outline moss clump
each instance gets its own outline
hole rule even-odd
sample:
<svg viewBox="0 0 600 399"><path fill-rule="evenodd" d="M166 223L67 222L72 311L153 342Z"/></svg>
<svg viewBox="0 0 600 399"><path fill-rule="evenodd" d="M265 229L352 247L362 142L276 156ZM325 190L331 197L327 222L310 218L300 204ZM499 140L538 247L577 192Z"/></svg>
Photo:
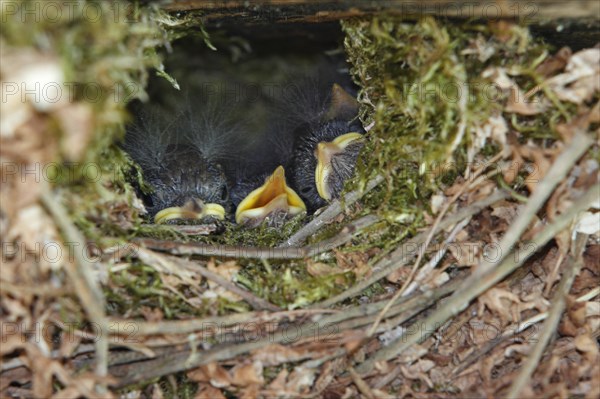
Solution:
<svg viewBox="0 0 600 399"><path fill-rule="evenodd" d="M55 137L59 150L50 160L56 173L49 178L49 183L63 192L65 201L78 226L84 231L87 237L102 246L104 236L125 236L137 218L134 193L125 181L125 172L129 166L128 161L115 146L115 140L122 136L127 115L125 108L128 102L135 98L147 98L145 89L151 68L161 69L160 47L168 45L169 38L162 24L157 22L164 13L155 7L138 7L136 3L121 1L108 2L92 0L76 2L55 2L51 4L41 1L15 1L10 6L2 7L3 30L0 39L5 54L39 54L60 65L62 81L53 83L61 88L60 99L62 107L47 115L51 121L45 134Z"/></svg>
<svg viewBox="0 0 600 399"><path fill-rule="evenodd" d="M375 193L367 197L366 206L376 208L390 222L415 223L426 207L431 193L453 180L449 174L462 173L473 158L468 152L480 153L495 144L489 142L484 148L474 148L475 135L479 127L492 116L502 114L507 94L496 89L491 79L482 76L486 68L504 68L519 78L519 86L525 91L534 87L539 80L534 70L547 53L547 45L530 37L527 29L516 25L502 24L491 25L443 23L428 17L412 23L396 16L380 16L345 21L341 24L346 34L345 47L352 65L351 73L360 87L361 118L365 125L374 124L370 132L371 139L364 152L367 156L362 157L354 184L362 185L377 172L385 175L384 194ZM547 137L549 119L545 117L531 119L529 126L534 133ZM527 119L518 115L516 121ZM552 119L557 113L550 113Z"/></svg>
<svg viewBox="0 0 600 399"><path fill-rule="evenodd" d="M355 281L351 273L338 273L325 276L314 276L309 273L305 262L299 261L277 261L279 262L263 263L248 262L237 277L237 281L245 286L257 295L278 306L290 309L300 308L330 297L341 292L345 287L349 286ZM326 262L334 267L336 262L332 260Z"/></svg>

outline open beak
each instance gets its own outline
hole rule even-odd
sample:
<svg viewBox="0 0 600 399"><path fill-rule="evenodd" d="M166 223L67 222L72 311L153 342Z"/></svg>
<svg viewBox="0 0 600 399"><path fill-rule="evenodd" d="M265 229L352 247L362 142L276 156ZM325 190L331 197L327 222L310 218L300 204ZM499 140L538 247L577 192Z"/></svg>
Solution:
<svg viewBox="0 0 600 399"><path fill-rule="evenodd" d="M160 211L155 215L154 220L156 224L163 224L171 220L179 219L192 220L199 220L210 217L220 220L223 220L225 216L225 209L221 205L213 203L205 204L201 201L197 200L191 200L181 207L172 207L166 208Z"/></svg>
<svg viewBox="0 0 600 399"><path fill-rule="evenodd" d="M315 173L315 182L319 195L324 199L328 201L332 200L332 194L328 184L332 171L332 166L331 164L333 157L345 151L349 144L357 140L363 140L363 134L351 132L337 137L337 138L330 142L322 142L318 143L315 153L317 160L317 165Z"/></svg>
<svg viewBox="0 0 600 399"><path fill-rule="evenodd" d="M283 166L279 166L272 175L267 178L262 186L256 189L246 196L242 202L238 205L236 212L236 223L243 224L253 221L253 223L260 222L275 212L282 212L291 217L298 215L306 210L305 204L295 191L288 186L285 179L285 172Z"/></svg>

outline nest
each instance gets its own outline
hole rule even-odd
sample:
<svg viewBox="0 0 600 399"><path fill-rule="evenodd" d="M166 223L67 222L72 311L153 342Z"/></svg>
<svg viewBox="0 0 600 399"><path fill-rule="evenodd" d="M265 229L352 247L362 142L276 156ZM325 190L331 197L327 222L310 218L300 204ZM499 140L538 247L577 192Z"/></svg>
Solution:
<svg viewBox="0 0 600 399"><path fill-rule="evenodd" d="M530 34L528 28L508 21L463 24L431 18L408 20L384 12L343 20L344 48L360 89L361 119L369 138L343 196L314 216L293 219L280 229L226 227L223 233L214 225L170 227L147 225L142 216L142 205L128 181L136 167L117 145L127 119L126 104L134 98L143 98L150 67L176 86L161 60L161 49L169 49L173 41L192 32L213 46L196 13L170 14L152 6L110 7L104 2L83 2L76 7L94 7L101 11L97 20L78 12L59 22L36 18L24 34L22 9L2 9L9 17L1 37L3 87L29 85L72 90L69 97L9 96L2 104L2 268L0 273L2 332L0 393L12 397L357 397L598 397L600 314L598 134L600 123L600 48L557 49Z"/></svg>

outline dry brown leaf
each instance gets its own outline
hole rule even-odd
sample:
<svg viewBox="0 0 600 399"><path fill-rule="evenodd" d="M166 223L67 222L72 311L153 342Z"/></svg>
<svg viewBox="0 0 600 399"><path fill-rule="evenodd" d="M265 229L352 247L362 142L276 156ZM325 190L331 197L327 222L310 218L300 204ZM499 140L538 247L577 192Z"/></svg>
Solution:
<svg viewBox="0 0 600 399"><path fill-rule="evenodd" d="M479 262L481 250L483 247L482 243L476 242L456 242L448 244L448 249L456 261L455 265L459 267L465 267L476 266Z"/></svg>
<svg viewBox="0 0 600 399"><path fill-rule="evenodd" d="M163 320L164 319L164 315L161 309L157 307L155 308L150 307L146 306L142 306L139 311L146 320L146 321L153 322L158 322Z"/></svg>
<svg viewBox="0 0 600 399"><path fill-rule="evenodd" d="M548 56L541 64L536 67L536 73L537 73L545 77L551 76L564 69L572 55L572 50L568 47L563 47L554 55Z"/></svg>
<svg viewBox="0 0 600 399"><path fill-rule="evenodd" d="M509 94L504 110L506 112L517 113L523 115L535 115L544 111L546 107L539 98L532 99L527 97L522 91L514 80L510 78L505 68L499 67L492 67L487 69L482 73L482 77L490 80L501 90Z"/></svg>
<svg viewBox="0 0 600 399"><path fill-rule="evenodd" d="M493 211L492 211L491 215L499 218L510 224L514 220L517 215L517 204L506 201L502 201L492 206Z"/></svg>
<svg viewBox="0 0 600 399"><path fill-rule="evenodd" d="M545 82L556 94L559 99L579 104L590 100L594 94L600 91L600 49L596 48L582 50L572 55L569 60L564 73L555 76L549 79Z"/></svg>
<svg viewBox="0 0 600 399"><path fill-rule="evenodd" d="M445 201L446 201L446 197L445 196L440 194L441 195L433 195L431 198L430 204L433 215L437 214L442 207Z"/></svg>
<svg viewBox="0 0 600 399"><path fill-rule="evenodd" d="M268 386L268 389L272 391L277 393L281 392L285 392L285 386L289 372L284 368L280 370L280 371L276 377Z"/></svg>
<svg viewBox="0 0 600 399"><path fill-rule="evenodd" d="M36 254L36 260L40 267L40 271L47 272L54 270L58 270L65 266L65 262L68 258L69 251L78 250L78 248L66 248L59 238L59 234L53 221L47 214L40 205L35 204L24 208L17 212L8 236L6 242L17 242L20 247L19 259L23 260L25 253Z"/></svg>
<svg viewBox="0 0 600 399"><path fill-rule="evenodd" d="M474 39L470 39L468 45L461 52L461 54L466 55L476 55L478 60L483 63L487 61L491 57L495 54L496 50L493 44L481 35L479 35Z"/></svg>
<svg viewBox="0 0 600 399"><path fill-rule="evenodd" d="M583 334L575 337L574 342L575 346L578 351L596 356L599 354L598 346L594 339L592 339L588 334Z"/></svg>
<svg viewBox="0 0 600 399"><path fill-rule="evenodd" d="M290 374L287 379L286 386L286 390L290 392L295 392L301 394L308 393L314 382L316 369L307 368L302 366L296 366Z"/></svg>
<svg viewBox="0 0 600 399"><path fill-rule="evenodd" d="M187 373L188 378L197 382L203 382L211 384L213 387L220 388L228 387L232 385L232 379L228 372L221 366L217 363L213 362L206 365L201 366L196 369L192 370Z"/></svg>
<svg viewBox="0 0 600 399"><path fill-rule="evenodd" d="M546 155L545 151L541 148L532 144L527 144L529 145L519 147L519 151L521 152L521 156L526 159L531 160L533 164L524 165L529 168L528 169L529 174L524 182L530 192L534 192L538 184L547 173L551 165L551 160Z"/></svg>
<svg viewBox="0 0 600 399"><path fill-rule="evenodd" d="M492 287L478 298L478 315L483 318L484 312L484 308L486 307L495 314L499 316L503 326L505 326L509 321L513 319L513 312L510 311L510 305L511 303L519 305L521 301L518 296L503 288Z"/></svg>
<svg viewBox="0 0 600 399"><path fill-rule="evenodd" d="M354 252L344 253L340 251L334 250L338 266L347 271L352 271L356 276L359 280L369 276L372 272L371 268L368 263L369 257L367 253L360 251Z"/></svg>
<svg viewBox="0 0 600 399"><path fill-rule="evenodd" d="M307 272L311 275L316 277L323 276L327 276L335 274L340 274L345 271L339 267L320 262L315 262L309 259L306 263L307 265Z"/></svg>
<svg viewBox="0 0 600 399"><path fill-rule="evenodd" d="M331 384L335 377L335 374L340 363L340 359L333 361L327 361L323 366L320 371L320 373L314 385L314 390L318 393L323 391Z"/></svg>
<svg viewBox="0 0 600 399"><path fill-rule="evenodd" d="M153 384L152 387L152 399L164 399L164 395L160 385L158 384ZM134 391L138 396L139 398L141 395L141 391L136 392Z"/></svg>
<svg viewBox="0 0 600 399"><path fill-rule="evenodd" d="M496 183L490 180L486 180L484 183L480 184L474 189L468 193L467 203L472 203L489 197L493 192L497 190L497 186Z"/></svg>
<svg viewBox="0 0 600 399"><path fill-rule="evenodd" d="M235 281L235 278L241 268L236 261L229 261L221 263L218 266L212 257L207 264L207 269L219 275L229 281ZM208 280L209 289L202 295L208 298L221 297L233 301L239 301L242 299L238 295L230 292L225 288L215 282Z"/></svg>
<svg viewBox="0 0 600 399"><path fill-rule="evenodd" d="M266 366L275 366L284 363L289 363L296 362L311 356L311 352L304 347L293 347L276 344L272 344L254 352L252 357L254 360L259 361Z"/></svg>
<svg viewBox="0 0 600 399"><path fill-rule="evenodd" d="M505 112L514 113L527 116L536 115L545 111L546 108L538 97L533 100L527 99L525 94L521 90L515 83L510 89L510 93L504 109Z"/></svg>
<svg viewBox="0 0 600 399"><path fill-rule="evenodd" d="M241 399L254 399L258 397L259 397L260 387L259 385L253 384L254 385L250 385L243 388L237 393L237 397Z"/></svg>
<svg viewBox="0 0 600 399"><path fill-rule="evenodd" d="M198 384L198 389L194 397L196 399L226 399L226 397L222 394L221 390L214 387L209 384L205 383Z"/></svg>
<svg viewBox="0 0 600 399"><path fill-rule="evenodd" d="M239 363L230 370L230 374L232 378L232 383L237 386L244 387L251 385L260 385L264 384L263 371L263 366L262 362L256 360L251 363Z"/></svg>
<svg viewBox="0 0 600 399"><path fill-rule="evenodd" d="M64 136L61 142L61 150L68 161L77 161L82 160L94 134L94 116L92 107L86 103L72 103L57 110L56 115L59 121ZM97 166L98 171L101 166Z"/></svg>
<svg viewBox="0 0 600 399"><path fill-rule="evenodd" d="M486 144L489 138L490 139L501 147L503 154L505 157L509 155L511 150L508 141L507 135L509 130L505 119L500 115L495 115L489 117L484 123L476 125L474 129L473 141L468 150L467 159L469 163L473 163L475 157Z"/></svg>

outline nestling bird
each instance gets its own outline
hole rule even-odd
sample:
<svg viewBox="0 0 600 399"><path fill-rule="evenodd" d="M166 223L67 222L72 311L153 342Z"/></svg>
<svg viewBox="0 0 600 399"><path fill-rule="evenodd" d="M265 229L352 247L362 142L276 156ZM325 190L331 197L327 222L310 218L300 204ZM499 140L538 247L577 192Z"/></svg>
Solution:
<svg viewBox="0 0 600 399"><path fill-rule="evenodd" d="M308 210L312 212L340 195L346 180L352 176L358 154L363 145L363 129L359 122L353 121L358 111L358 102L337 83L332 82L336 75L327 73L317 76L311 76L293 80L278 107L272 112L274 116L265 137L254 151L256 168L244 167L249 173L247 177L239 179L233 189L234 204L237 205L236 222L255 226L265 220L270 224L278 225L282 220ZM289 180L285 179L285 170L290 171Z"/></svg>
<svg viewBox="0 0 600 399"><path fill-rule="evenodd" d="M229 186L222 163L232 155L231 151L238 133L235 125L230 123L215 112L216 107L206 107L202 110L194 111L188 105L178 116L168 118L163 110L146 106L138 110L135 123L128 129L123 147L142 169L145 180L151 187L152 191L148 194L142 196L150 216L157 223L191 222L211 218L222 220L231 209L229 194Z"/></svg>
<svg viewBox="0 0 600 399"><path fill-rule="evenodd" d="M364 144L364 130L359 121L355 121L358 110L358 104L355 98L335 82L330 87L329 91L323 91L306 120L295 129L296 142L293 157L292 183L311 212L325 205L331 200L339 197L343 189L345 181L353 175L358 155Z"/></svg>
<svg viewBox="0 0 600 399"><path fill-rule="evenodd" d="M235 219L237 223L252 227L265 223L272 227L279 227L288 219L305 212L307 207L294 189L289 185L284 172L291 167L294 139L292 135L285 131L280 123L274 123L268 128L264 136L249 153L257 155L248 158L237 167L236 183L232 188L232 199L234 206L236 206Z"/></svg>
<svg viewBox="0 0 600 399"><path fill-rule="evenodd" d="M358 103L348 91L353 91L347 77L330 69L319 68L319 74L292 80L281 100L266 111L271 116L266 126L258 124L255 132L241 128L231 120L239 115L254 116L243 112L238 113L228 104L215 104L208 101L190 101L188 97L175 101L175 107L184 110L174 117L166 116L164 111L146 107L137 112L137 122L128 130L124 146L131 156L142 168L146 182L151 186L153 192L142 196L151 216L156 223L172 223L209 218L223 219L230 218L241 224L252 226L264 223L279 227L283 221L307 211L312 212L339 196L346 181L353 173L357 157L364 143L362 126L356 119Z"/></svg>

